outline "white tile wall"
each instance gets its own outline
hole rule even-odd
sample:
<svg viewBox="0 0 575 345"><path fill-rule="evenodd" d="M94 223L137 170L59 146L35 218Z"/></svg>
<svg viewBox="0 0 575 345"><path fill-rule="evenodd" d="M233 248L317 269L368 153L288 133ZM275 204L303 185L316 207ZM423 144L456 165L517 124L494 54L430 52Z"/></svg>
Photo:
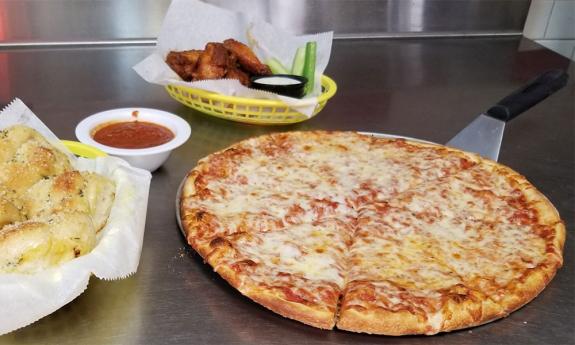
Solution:
<svg viewBox="0 0 575 345"><path fill-rule="evenodd" d="M532 39L550 49L558 53L575 60L575 0L532 0L531 5L524 29L524 36Z"/></svg>
<svg viewBox="0 0 575 345"><path fill-rule="evenodd" d="M545 34L545 38L552 39L575 39L575 0L561 0L559 1L554 1L551 15L550 15Z"/></svg>
<svg viewBox="0 0 575 345"><path fill-rule="evenodd" d="M554 5L554 0L532 0L532 2L529 11L524 28L523 36L533 39L543 38L545 33L546 28Z"/></svg>

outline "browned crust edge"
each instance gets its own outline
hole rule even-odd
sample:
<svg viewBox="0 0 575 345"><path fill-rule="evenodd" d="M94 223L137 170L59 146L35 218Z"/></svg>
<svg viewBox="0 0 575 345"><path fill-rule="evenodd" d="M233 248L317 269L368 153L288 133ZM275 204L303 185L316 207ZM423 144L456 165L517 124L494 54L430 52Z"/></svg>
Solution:
<svg viewBox="0 0 575 345"><path fill-rule="evenodd" d="M333 329L335 322L335 312L320 306L309 305L288 301L282 298L279 293L273 290L258 286L252 282L250 278L237 273L227 266L216 266L215 271L219 274L234 287L244 295L265 307L287 318L293 319L309 325L323 329Z"/></svg>
<svg viewBox="0 0 575 345"><path fill-rule="evenodd" d="M440 313L440 320L436 328L422 318L405 310L395 312L379 308L375 309L360 310L353 308L342 309L335 327L343 330L373 334L397 336L419 334L433 335L442 332L447 332L477 326L491 322L507 316L532 300L542 291L554 276L555 270L545 270L539 269L530 274L523 282L515 286L512 293L507 294L498 302L485 298L460 302L452 300L447 301Z"/></svg>
<svg viewBox="0 0 575 345"><path fill-rule="evenodd" d="M447 332L480 325L494 321L507 316L511 313L519 309L537 297L555 275L557 266L552 264L549 269L541 268L536 268L521 282L516 284L508 289L501 300L495 301L491 299L482 299L478 301L469 300L462 303L457 303L453 301L449 301L444 308L444 315L449 315L449 318L445 319L441 327L437 332Z"/></svg>
<svg viewBox="0 0 575 345"><path fill-rule="evenodd" d="M338 329L356 332L372 334L389 335L395 336L425 333L425 325L418 316L405 310L394 312L381 309L365 310L348 309L340 311L340 315L336 325Z"/></svg>
<svg viewBox="0 0 575 345"><path fill-rule="evenodd" d="M395 138L387 138L383 137L377 139L391 142L402 141L412 146L422 149L432 149L443 155L447 155L452 154L459 156L458 157L467 159L477 164L481 164L485 159L479 155L475 153L465 151L455 148L435 143L419 141L409 139Z"/></svg>

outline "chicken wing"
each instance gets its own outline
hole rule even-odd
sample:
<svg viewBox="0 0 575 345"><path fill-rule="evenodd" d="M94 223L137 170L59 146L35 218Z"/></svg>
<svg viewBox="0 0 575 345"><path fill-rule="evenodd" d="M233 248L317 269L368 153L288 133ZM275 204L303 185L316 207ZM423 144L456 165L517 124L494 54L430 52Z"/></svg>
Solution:
<svg viewBox="0 0 575 345"><path fill-rule="evenodd" d="M250 84L250 76L238 68L236 67L232 67L234 68L229 68L226 75L226 78L239 80L240 83L245 86L249 86Z"/></svg>
<svg viewBox="0 0 575 345"><path fill-rule="evenodd" d="M269 67L261 62L250 48L244 44L233 39L228 39L224 41L223 45L238 58L238 61L242 68L251 73L258 75L270 75L271 71Z"/></svg>
<svg viewBox="0 0 575 345"><path fill-rule="evenodd" d="M166 60L167 64L185 81L191 81L197 65L197 63L202 52L202 50L189 50L179 52L173 51L168 53Z"/></svg>
<svg viewBox="0 0 575 345"><path fill-rule="evenodd" d="M199 58L197 68L194 74L194 80L215 79L219 79L224 77L227 71L228 61L228 52L223 44L211 42L206 45L205 49Z"/></svg>

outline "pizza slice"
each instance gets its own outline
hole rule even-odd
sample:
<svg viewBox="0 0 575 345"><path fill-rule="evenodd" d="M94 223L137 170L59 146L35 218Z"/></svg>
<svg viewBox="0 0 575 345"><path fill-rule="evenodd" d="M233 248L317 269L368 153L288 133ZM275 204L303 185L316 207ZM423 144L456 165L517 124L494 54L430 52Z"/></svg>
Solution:
<svg viewBox="0 0 575 345"><path fill-rule="evenodd" d="M481 209L488 213L496 213L499 217L494 221L503 222L510 222L524 224L554 225L562 222L557 211L550 201L523 176L509 168L491 161L484 160L481 165L458 173L449 179L453 189L457 188L460 198L472 197L473 201L465 206Z"/></svg>
<svg viewBox="0 0 575 345"><path fill-rule="evenodd" d="M389 201L367 205L359 211L358 227L350 253L350 267L338 323L340 329L395 335L424 333L429 334L485 323L504 316L531 300L544 288L562 262L561 254L565 230L561 222L526 223L504 218L515 214L514 204L501 197L500 204L494 205L480 193L469 192L469 184L458 184L462 176L451 176L438 183L431 183L405 193Z"/></svg>
<svg viewBox="0 0 575 345"><path fill-rule="evenodd" d="M183 197L193 196L197 199L215 203L228 202L230 198L241 196L245 198L256 199L269 194L287 195L296 191L313 191L314 197L318 199L335 199L340 198L341 194L339 183L331 173L332 169L320 161L333 163L336 157L342 156L342 148L338 146L334 148L326 143L315 145L311 142L305 146L303 136L289 136L284 141L282 133L273 135L247 140L202 159L194 170L188 174L187 181L183 189ZM313 155L304 153L309 152L321 151ZM317 157L323 158L318 162Z"/></svg>
<svg viewBox="0 0 575 345"><path fill-rule="evenodd" d="M189 243L197 249L197 242L223 235L248 232L248 233L274 231L293 225L318 222L328 219L344 219L352 223L355 218L355 212L352 205L342 196L331 196L327 193L320 192L321 188L316 189L310 188L299 189L296 182L292 184L290 180L275 180L271 175L263 178L274 181L276 185L265 188L258 187L256 183L251 184L221 184L211 183L208 196L200 197L206 190L200 191L194 187L184 188L180 203L181 221ZM195 180L200 177L193 171L188 178L188 185L193 185Z"/></svg>
<svg viewBox="0 0 575 345"><path fill-rule="evenodd" d="M487 163L460 172L432 183L425 184L395 197L387 202L372 204L372 207L379 208L382 212L387 207L403 209L430 227L445 221L458 227L465 227L466 230L481 226L481 231L491 235L497 231L510 237L515 236L519 238L528 237L534 234L544 239L547 244L547 252L548 260L562 263L562 250L565 239L564 225L552 204L532 185L523 177L509 168L493 163ZM454 227L449 224L443 232L448 232L448 228Z"/></svg>
<svg viewBox="0 0 575 345"><path fill-rule="evenodd" d="M415 219L400 209L392 209L388 208L384 209L362 210L349 255L349 269L337 324L339 329L379 334L393 335L416 334L432 334L441 329L443 319L441 315L443 297L442 292L463 283L461 277L454 271L445 265L444 255L439 251L438 242L419 229Z"/></svg>
<svg viewBox="0 0 575 345"><path fill-rule="evenodd" d="M241 233L228 236L217 237L201 245L201 251L207 254L204 259L226 280L244 295L266 307L282 315L319 328L330 329L334 326L339 297L344 284L345 260L345 253L351 237L351 228L345 223L334 220L327 220L319 223L294 225L280 231L256 233Z"/></svg>
<svg viewBox="0 0 575 345"><path fill-rule="evenodd" d="M307 195L299 195L295 191L293 194L281 195L264 195L251 199L253 195L230 197L226 203L205 203L192 198L182 200L181 209L182 221L189 243L193 245L198 241L213 238L217 236L246 232L251 233L275 231L293 225L318 222L328 219L346 219L353 223L353 211L347 205L327 199L314 198Z"/></svg>
<svg viewBox="0 0 575 345"><path fill-rule="evenodd" d="M357 154L362 160L353 166L362 166L361 170L354 168L351 185L352 189L347 191L357 207L375 202L379 202L394 198L395 196L424 184L429 183L471 168L477 164L480 158L475 155L437 145L403 140L404 139L387 139L366 137L370 140L369 151Z"/></svg>

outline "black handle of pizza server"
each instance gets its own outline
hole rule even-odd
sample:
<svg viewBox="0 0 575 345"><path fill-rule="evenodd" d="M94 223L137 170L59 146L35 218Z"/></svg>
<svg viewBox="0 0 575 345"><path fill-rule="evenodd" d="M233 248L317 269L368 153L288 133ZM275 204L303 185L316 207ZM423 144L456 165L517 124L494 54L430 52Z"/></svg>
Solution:
<svg viewBox="0 0 575 345"><path fill-rule="evenodd" d="M566 85L569 75L561 70L550 70L537 77L526 85L515 91L501 100L485 113L490 116L506 122L511 120L540 102Z"/></svg>

